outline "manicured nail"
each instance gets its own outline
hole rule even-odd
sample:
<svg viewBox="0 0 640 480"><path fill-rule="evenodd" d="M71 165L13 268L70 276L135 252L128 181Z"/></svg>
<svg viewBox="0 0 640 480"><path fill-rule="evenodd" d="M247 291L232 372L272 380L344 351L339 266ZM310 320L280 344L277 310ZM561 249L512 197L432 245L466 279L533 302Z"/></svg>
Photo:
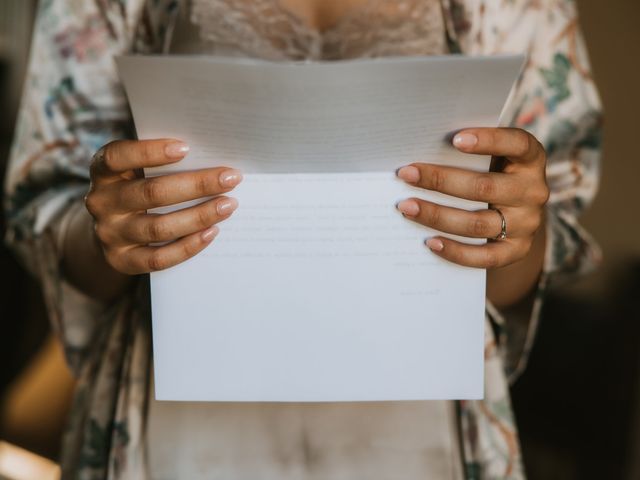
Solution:
<svg viewBox="0 0 640 480"><path fill-rule="evenodd" d="M433 251L438 252L440 252L444 250L444 246L443 242L439 239L435 238L431 238L426 241L426 243L427 247Z"/></svg>
<svg viewBox="0 0 640 480"><path fill-rule="evenodd" d="M218 234L219 233L219 229L217 226L213 226L206 230L202 233L202 237L203 241L207 242L211 242Z"/></svg>
<svg viewBox="0 0 640 480"><path fill-rule="evenodd" d="M243 177L240 171L233 169L231 170L226 170L221 173L220 178L220 185L227 188L232 188L238 185L242 181Z"/></svg>
<svg viewBox="0 0 640 480"><path fill-rule="evenodd" d="M174 142L166 145L164 150L167 157L174 159L180 159L184 157L188 153L190 149L188 145L182 142Z"/></svg>
<svg viewBox="0 0 640 480"><path fill-rule="evenodd" d="M398 210L404 214L412 217L418 215L420 210L419 206L417 202L413 200L403 200L397 204Z"/></svg>
<svg viewBox="0 0 640 480"><path fill-rule="evenodd" d="M233 198L229 198L220 201L216 206L217 213L222 216L230 215L232 213L237 209L238 205L238 201Z"/></svg>
<svg viewBox="0 0 640 480"><path fill-rule="evenodd" d="M406 166L399 169L396 173L398 177L406 182L411 183L417 183L420 179L420 172L417 167L411 166Z"/></svg>
<svg viewBox="0 0 640 480"><path fill-rule="evenodd" d="M458 148L470 148L474 146L478 143L478 138L476 135L469 133L459 133L454 136L453 142L454 146Z"/></svg>

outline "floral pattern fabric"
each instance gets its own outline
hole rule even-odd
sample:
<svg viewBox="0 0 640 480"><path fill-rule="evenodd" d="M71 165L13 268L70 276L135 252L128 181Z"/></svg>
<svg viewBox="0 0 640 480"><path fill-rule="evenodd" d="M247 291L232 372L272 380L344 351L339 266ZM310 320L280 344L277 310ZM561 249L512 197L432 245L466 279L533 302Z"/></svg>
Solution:
<svg viewBox="0 0 640 480"><path fill-rule="evenodd" d="M133 138L132 122L112 57L129 52L162 53L178 7L176 0L40 0L30 62L7 179L8 242L41 281L52 323L63 344L70 365L80 380L64 444L62 463L64 479L147 479L144 433L150 362L149 300L144 277L125 299L105 306L79 293L65 279L60 267L59 244L50 227L63 220L69 209L77 207L88 187L88 171L92 154L103 144L118 138ZM596 192L599 175L601 110L577 20L574 0L441 0L451 52L472 55L528 53L528 61L503 117L506 124L527 129L543 143L548 153L547 179L552 192L547 211L547 251L531 314L523 318L504 315L488 304L485 357L485 400L457 402L466 479L524 479L516 428L509 401L508 384L522 372L532 345L545 292L550 284L591 268L599 259L599 250L578 222L579 214L588 206Z"/></svg>

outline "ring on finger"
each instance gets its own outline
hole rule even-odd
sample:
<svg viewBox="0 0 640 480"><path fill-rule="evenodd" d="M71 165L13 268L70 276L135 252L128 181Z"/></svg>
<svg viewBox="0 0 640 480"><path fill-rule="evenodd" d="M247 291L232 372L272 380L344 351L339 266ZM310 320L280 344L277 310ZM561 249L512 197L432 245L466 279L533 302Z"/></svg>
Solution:
<svg viewBox="0 0 640 480"><path fill-rule="evenodd" d="M500 209L493 207L490 206L489 209L494 211L498 213L500 217L501 225L501 230L499 234L493 239L495 240L505 240L507 237L507 224L506 219L504 215Z"/></svg>

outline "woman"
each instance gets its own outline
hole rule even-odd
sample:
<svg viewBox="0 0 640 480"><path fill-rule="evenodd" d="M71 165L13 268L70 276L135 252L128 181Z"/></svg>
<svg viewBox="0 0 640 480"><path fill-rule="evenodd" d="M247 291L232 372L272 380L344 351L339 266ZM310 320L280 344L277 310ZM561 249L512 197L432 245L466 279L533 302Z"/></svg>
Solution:
<svg viewBox="0 0 640 480"><path fill-rule="evenodd" d="M231 0L150 1L138 0L49 0L40 3L29 72L8 179L9 242L42 281L51 317L80 383L63 453L65 478L403 478L525 478L506 384L522 373L534 336L545 289L551 280L587 269L597 260L598 251L576 220L595 194L598 178L600 111L572 1L424 0L391 1ZM178 264L208 246L237 206L231 191L242 179L241 173L225 166L148 182L137 175L140 168L181 160L189 147L174 138L134 142L128 110L111 57L127 52L191 53L313 60L400 55L528 53L529 61L506 112L513 128L463 130L453 142L464 153L495 155L493 172L488 175L418 163L399 169L399 178L420 187L488 202L493 209L466 213L409 198L397 205L409 219L445 232L495 239L483 247L470 247L442 238L429 239L428 246L435 254L458 264L489 269L486 341L486 397L483 401L321 405L165 404L151 400L149 316L143 273ZM192 209L164 216L146 216L147 207L211 195L217 198ZM162 247L147 246L156 241L170 242Z"/></svg>

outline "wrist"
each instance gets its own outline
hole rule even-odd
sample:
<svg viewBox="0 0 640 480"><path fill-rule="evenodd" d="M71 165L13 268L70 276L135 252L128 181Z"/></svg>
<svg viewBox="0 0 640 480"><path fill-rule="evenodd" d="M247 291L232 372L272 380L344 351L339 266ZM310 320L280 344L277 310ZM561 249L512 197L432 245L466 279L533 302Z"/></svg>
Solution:
<svg viewBox="0 0 640 480"><path fill-rule="evenodd" d="M124 294L135 278L118 272L109 265L105 258L101 245L96 237L93 218L86 209L83 201L79 200L71 205L59 222L56 234L58 250L61 254L61 267L66 280L77 289L94 299L105 302L111 302Z"/></svg>

